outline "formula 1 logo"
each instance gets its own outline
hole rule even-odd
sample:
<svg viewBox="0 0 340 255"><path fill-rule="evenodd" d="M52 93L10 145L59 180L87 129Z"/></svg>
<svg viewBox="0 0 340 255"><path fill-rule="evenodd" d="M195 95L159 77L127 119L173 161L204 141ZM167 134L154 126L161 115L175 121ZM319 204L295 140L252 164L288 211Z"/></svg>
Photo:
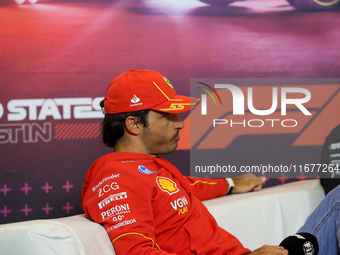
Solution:
<svg viewBox="0 0 340 255"><path fill-rule="evenodd" d="M200 103L195 107L184 121L186 128L181 131L181 141L177 149L187 150L191 148L202 149L226 149L234 139L240 136L250 135L299 134L291 146L318 146L323 145L325 138L332 129L340 123L340 80L331 84L323 83L323 79L319 79L321 84L306 85L305 79L301 79L303 84L301 86L298 81L293 85L241 87L225 84L215 92L209 88L214 98L204 95ZM278 79L280 84L285 84L285 79ZM221 99L222 103L217 103L217 94ZM197 81L195 81L195 91L197 91ZM226 89L224 85L228 85Z"/></svg>
<svg viewBox="0 0 340 255"><path fill-rule="evenodd" d="M170 195L177 193L179 190L176 183L170 179L166 177L162 177L158 176L156 178L156 182L158 186L163 192L167 192Z"/></svg>

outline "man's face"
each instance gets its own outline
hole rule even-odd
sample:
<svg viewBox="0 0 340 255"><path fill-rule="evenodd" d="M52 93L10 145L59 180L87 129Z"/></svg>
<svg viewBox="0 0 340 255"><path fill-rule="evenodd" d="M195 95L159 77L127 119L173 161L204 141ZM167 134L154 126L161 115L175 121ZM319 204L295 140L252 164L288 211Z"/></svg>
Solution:
<svg viewBox="0 0 340 255"><path fill-rule="evenodd" d="M143 128L141 135L141 138L145 148L147 154L154 156L158 154L165 154L173 152L177 147L179 139L179 131L185 126L177 114L167 113L155 111L151 110L148 115L147 120L148 126Z"/></svg>

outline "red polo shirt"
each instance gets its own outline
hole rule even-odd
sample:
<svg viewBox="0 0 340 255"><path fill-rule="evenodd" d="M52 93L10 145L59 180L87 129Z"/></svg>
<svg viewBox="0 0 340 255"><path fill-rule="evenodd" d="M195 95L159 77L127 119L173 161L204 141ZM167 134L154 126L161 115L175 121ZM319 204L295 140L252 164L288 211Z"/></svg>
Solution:
<svg viewBox="0 0 340 255"><path fill-rule="evenodd" d="M249 253L235 237L218 226L215 220L200 200L209 199L225 195L228 189L228 183L223 179L203 179L184 177L175 166L161 158L154 158L148 155L135 153L115 152L106 155L98 159L90 168L86 176L82 192L82 207L87 218L103 225L110 237L117 255L163 254L200 255L220 255L224 254L237 255Z"/></svg>

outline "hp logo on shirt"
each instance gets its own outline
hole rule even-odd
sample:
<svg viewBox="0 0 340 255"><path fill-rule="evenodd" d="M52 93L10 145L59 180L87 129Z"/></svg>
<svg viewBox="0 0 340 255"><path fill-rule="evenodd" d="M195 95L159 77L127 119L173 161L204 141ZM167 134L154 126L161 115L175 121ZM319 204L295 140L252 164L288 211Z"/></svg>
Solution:
<svg viewBox="0 0 340 255"><path fill-rule="evenodd" d="M146 174L151 174L156 173L156 171L152 171L141 165L137 167L139 168L138 169L141 173Z"/></svg>

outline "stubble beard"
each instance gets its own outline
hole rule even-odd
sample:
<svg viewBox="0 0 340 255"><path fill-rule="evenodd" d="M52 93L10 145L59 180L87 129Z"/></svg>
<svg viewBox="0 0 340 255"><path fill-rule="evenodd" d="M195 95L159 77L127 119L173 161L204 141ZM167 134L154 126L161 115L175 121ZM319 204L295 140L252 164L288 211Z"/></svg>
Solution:
<svg viewBox="0 0 340 255"><path fill-rule="evenodd" d="M178 136L179 132L180 131L176 131L176 133L170 138L172 139L168 139L164 136L160 134L157 134L151 131L147 128L144 130L146 131L143 136L143 142L148 152L155 155L167 154L171 153L176 150L177 146L178 148L178 142L174 139Z"/></svg>

